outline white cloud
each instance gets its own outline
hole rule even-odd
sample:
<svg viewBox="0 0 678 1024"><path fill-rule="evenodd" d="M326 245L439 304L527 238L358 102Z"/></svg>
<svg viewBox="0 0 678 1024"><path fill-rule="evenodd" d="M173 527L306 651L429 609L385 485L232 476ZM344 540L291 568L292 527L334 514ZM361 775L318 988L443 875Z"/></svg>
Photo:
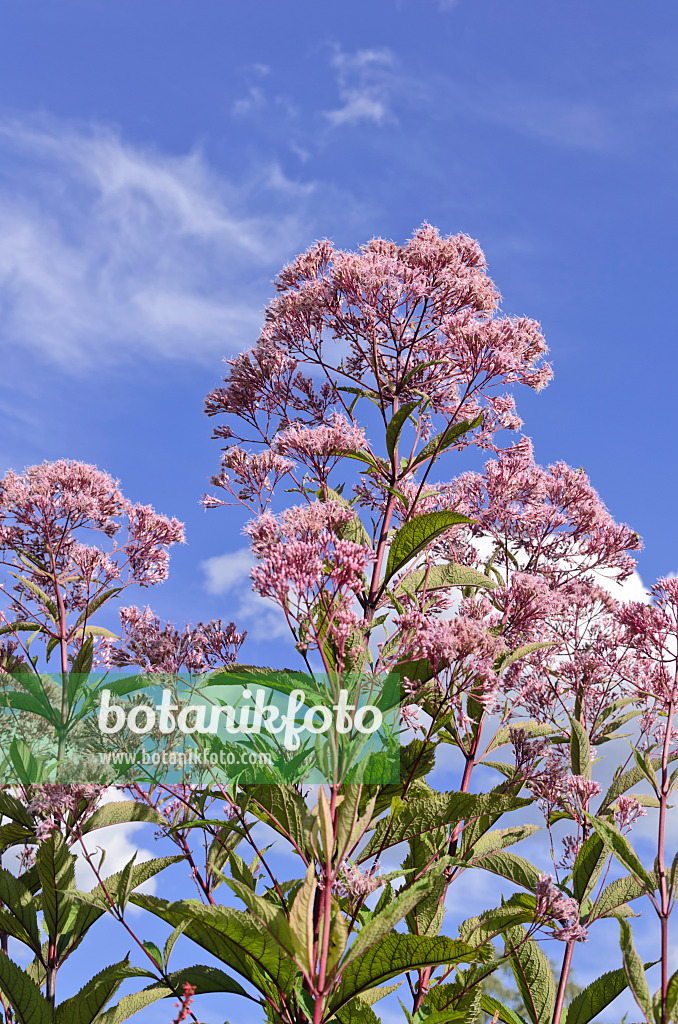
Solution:
<svg viewBox="0 0 678 1024"><path fill-rule="evenodd" d="M223 594L239 586L249 578L249 574L253 564L250 548L244 548L237 551L213 557L199 563L206 576L205 588L211 594L218 595Z"/></svg>
<svg viewBox="0 0 678 1024"><path fill-rule="evenodd" d="M246 115L260 109L265 105L266 101L264 93L262 89L256 86L250 86L246 96L234 102L232 108L232 113L239 116Z"/></svg>
<svg viewBox="0 0 678 1024"><path fill-rule="evenodd" d="M234 185L216 174L199 152L176 156L133 145L101 126L79 129L50 120L38 123L0 122L0 305L5 360L27 347L74 371L84 371L140 354L194 360L242 347L256 338L271 275L307 238L303 205L310 186L288 180L279 167L265 167L245 185Z"/></svg>
<svg viewBox="0 0 678 1024"><path fill-rule="evenodd" d="M351 125L363 121L370 121L377 124L395 120L390 105L393 94L399 89L399 80L395 70L395 57L389 49L361 49L350 55L338 49L331 59L332 66L336 69L341 107L327 112L325 116L334 126Z"/></svg>
<svg viewBox="0 0 678 1024"><path fill-rule="evenodd" d="M239 624L246 628L250 639L261 641L270 641L290 636L290 631L282 611L271 601L260 596L252 591L249 576L253 564L252 555L248 547L237 551L209 558L199 564L205 575L205 588L210 594L219 595L228 593L238 601L237 609L233 614Z"/></svg>
<svg viewBox="0 0 678 1024"><path fill-rule="evenodd" d="M596 573L597 582L609 593L617 600L623 602L642 602L647 603L651 600L649 591L645 586L638 572L634 571L630 577L622 583L606 577L600 573Z"/></svg>

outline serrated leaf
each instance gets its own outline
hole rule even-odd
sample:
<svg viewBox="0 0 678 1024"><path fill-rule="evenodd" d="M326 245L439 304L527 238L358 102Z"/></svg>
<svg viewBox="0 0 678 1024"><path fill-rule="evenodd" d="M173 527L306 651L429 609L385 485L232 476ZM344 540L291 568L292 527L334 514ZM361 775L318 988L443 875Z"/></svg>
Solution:
<svg viewBox="0 0 678 1024"><path fill-rule="evenodd" d="M14 578L29 589L40 601L54 622L58 624L59 618L59 613L55 602L34 582L19 574L10 573Z"/></svg>
<svg viewBox="0 0 678 1024"><path fill-rule="evenodd" d="M391 460L395 459L395 450L403 427L413 411L418 407L419 401L407 402L397 410L387 426L385 440L388 453Z"/></svg>
<svg viewBox="0 0 678 1024"><path fill-rule="evenodd" d="M401 591L410 594L414 594L423 588L425 582L427 592L455 586L462 587L471 586L492 589L498 585L484 574L470 567L451 563L443 565L435 565L430 567L413 570L400 580L396 589L396 595Z"/></svg>
<svg viewBox="0 0 678 1024"><path fill-rule="evenodd" d="M589 916L591 920L602 917L613 916L629 901L640 897L645 894L646 886L632 874L619 879L614 880L605 887L600 894Z"/></svg>
<svg viewBox="0 0 678 1024"><path fill-rule="evenodd" d="M431 830L471 819L491 812L496 815L528 805L530 801L514 797L508 794L432 793L423 798L414 798L394 817L383 818L378 823L373 836L358 858L361 862L385 849L418 835L422 835Z"/></svg>
<svg viewBox="0 0 678 1024"><path fill-rule="evenodd" d="M614 800L640 782L644 779L645 773L636 766L621 774L613 780L598 810L598 815L607 810ZM661 757L656 757L651 759L651 765L654 770L661 768L662 762ZM678 752L672 752L667 759L671 762L678 758Z"/></svg>
<svg viewBox="0 0 678 1024"><path fill-rule="evenodd" d="M497 670L502 671L510 665L524 657L541 649L558 646L558 644L553 642L532 642L521 646L510 652L499 656L497 660ZM498 584L494 583L491 585L495 586Z"/></svg>
<svg viewBox="0 0 678 1024"><path fill-rule="evenodd" d="M61 1003L56 1009L56 1024L91 1024L98 1019L103 1008L119 988L123 979L118 972L130 965L127 957L123 961L105 968L84 985L77 994Z"/></svg>
<svg viewBox="0 0 678 1024"><path fill-rule="evenodd" d="M678 970L669 979L667 988L666 1011L667 1020L671 1021L674 1020L678 1006Z"/></svg>
<svg viewBox="0 0 678 1024"><path fill-rule="evenodd" d="M629 986L637 1003L645 1015L648 1021L652 1021L652 1003L645 975L644 965L637 953L634 946L631 928L627 921L619 916L620 932L620 946L622 950L625 970Z"/></svg>
<svg viewBox="0 0 678 1024"><path fill-rule="evenodd" d="M307 871L306 878L295 898L291 909L289 922L292 941L295 953L308 978L312 978L315 970L313 955L314 939L314 922L313 918L315 895L317 888L317 883L314 864L310 864Z"/></svg>
<svg viewBox="0 0 678 1024"><path fill-rule="evenodd" d="M570 717L571 732L570 741L571 767L573 775L581 776L587 779L591 779L591 751L589 738L587 732L576 718Z"/></svg>
<svg viewBox="0 0 678 1024"><path fill-rule="evenodd" d="M297 969L291 957L248 911L240 911L224 906L203 906L198 900L186 900L173 904L155 897L133 894L129 900L156 915L174 927L186 921L184 934L246 979L260 991L268 994L270 982L286 991L292 986Z"/></svg>
<svg viewBox="0 0 678 1024"><path fill-rule="evenodd" d="M100 592L94 596L85 609L81 613L74 625L72 632L75 633L80 625L94 614L106 601L120 593L123 588L111 588Z"/></svg>
<svg viewBox="0 0 678 1024"><path fill-rule="evenodd" d="M487 747L486 754L510 742L511 732L517 730L521 730L528 737L533 737L551 735L554 730L549 725L532 720L528 720L523 722L519 721L515 722L510 726L501 727L496 733L491 742Z"/></svg>
<svg viewBox="0 0 678 1024"><path fill-rule="evenodd" d="M75 859L69 852L61 832L55 832L38 846L36 861L42 889L42 907L45 927L52 942L56 942L57 938L66 927L73 902L73 893L68 891L74 888L74 871Z"/></svg>
<svg viewBox="0 0 678 1024"><path fill-rule="evenodd" d="M92 815L83 823L82 830L83 834L115 824L135 822L145 822L160 826L167 825L167 821L156 809L145 804L129 800L131 801L117 801L106 804L94 811Z"/></svg>
<svg viewBox="0 0 678 1024"><path fill-rule="evenodd" d="M526 1024L523 1018L515 1011L490 995L483 994L481 998L481 1003L482 1009L494 1019L500 1020L504 1024Z"/></svg>
<svg viewBox="0 0 678 1024"><path fill-rule="evenodd" d="M414 557L436 538L454 526L474 521L468 517L451 511L428 512L407 520L396 533L391 543L386 565L384 582L387 582Z"/></svg>
<svg viewBox="0 0 678 1024"><path fill-rule="evenodd" d="M40 951L41 945L41 939L38 926L36 909L33 895L21 879L16 877L6 869L0 867L0 899L19 923L29 940L27 943L36 953Z"/></svg>
<svg viewBox="0 0 678 1024"><path fill-rule="evenodd" d="M653 893L656 887L656 881L645 869L629 842L613 824L586 813L586 817L606 845L613 851L620 862L640 880L644 883L649 894Z"/></svg>
<svg viewBox="0 0 678 1024"><path fill-rule="evenodd" d="M588 1024L595 1017L627 987L627 979L625 969L620 968L604 974L577 994L568 1007L563 1024Z"/></svg>
<svg viewBox="0 0 678 1024"><path fill-rule="evenodd" d="M467 856L474 862L479 858L498 851L532 836L541 828L536 825L522 825L489 831L479 838L473 845Z"/></svg>
<svg viewBox="0 0 678 1024"><path fill-rule="evenodd" d="M510 958L511 967L523 1001L524 1006L533 1024L550 1024L553 1014L556 992L556 987L551 966L544 952L532 938L525 941L525 930L519 926L507 930L505 937L507 954Z"/></svg>
<svg viewBox="0 0 678 1024"><path fill-rule="evenodd" d="M574 897L580 905L593 889L599 878L608 855L607 848L600 837L595 832L583 843L577 855L573 869L572 889Z"/></svg>
<svg viewBox="0 0 678 1024"><path fill-rule="evenodd" d="M341 981L330 1000L329 1011L335 1013L357 995L410 970L431 966L475 962L478 952L466 943L444 937L423 937L394 933L383 938L349 966L342 974Z"/></svg>
<svg viewBox="0 0 678 1024"><path fill-rule="evenodd" d="M342 966L347 967L357 958L363 955L384 936L392 932L396 925L407 916L410 912L429 892L433 883L433 877L430 875L415 882L396 897L392 903L378 914L374 914L371 919L362 929L351 946Z"/></svg>
<svg viewBox="0 0 678 1024"><path fill-rule="evenodd" d="M0 988L6 998L10 1003L19 1024L52 1024L52 1008L41 992L37 984L17 965L5 953L0 953Z"/></svg>
<svg viewBox="0 0 678 1024"><path fill-rule="evenodd" d="M452 424L429 441L414 460L413 467L417 466L431 458L440 454L471 429L474 429L481 425L483 417L482 413L471 420L466 420Z"/></svg>
<svg viewBox="0 0 678 1024"><path fill-rule="evenodd" d="M539 879L539 872L537 868L524 858L514 853L503 851L495 852L471 860L474 865L506 878L515 884L523 887L529 892L534 893Z"/></svg>

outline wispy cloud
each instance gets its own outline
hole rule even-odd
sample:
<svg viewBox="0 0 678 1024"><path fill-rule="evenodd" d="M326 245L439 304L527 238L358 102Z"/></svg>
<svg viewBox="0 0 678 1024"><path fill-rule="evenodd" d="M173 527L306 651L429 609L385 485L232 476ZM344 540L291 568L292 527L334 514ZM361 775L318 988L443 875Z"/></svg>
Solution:
<svg viewBox="0 0 678 1024"><path fill-rule="evenodd" d="M330 62L336 71L339 95L342 105L336 109L324 113L333 126L352 125L364 121L380 124L396 120L391 108L391 102L395 94L401 87L394 54L387 48L357 50L353 55L337 49Z"/></svg>
<svg viewBox="0 0 678 1024"><path fill-rule="evenodd" d="M178 157L132 145L112 131L97 127L81 130L52 121L32 124L5 121L0 124L0 313L5 354L30 347L67 368L82 371L140 354L192 359L238 347L259 330L262 303L272 274L306 239L304 201L310 187L289 181L277 167L263 167L259 176L243 185L231 184L213 171L199 151Z"/></svg>
<svg viewBox="0 0 678 1024"><path fill-rule="evenodd" d="M250 639L260 641L278 640L283 637L289 637L289 628L280 609L270 601L261 597L252 591L249 576L253 561L250 548L243 548L236 551L212 557L199 564L205 576L205 588L208 593L215 595L229 595L233 603L233 614L239 624L246 628Z"/></svg>
<svg viewBox="0 0 678 1024"><path fill-rule="evenodd" d="M222 595L240 586L248 579L253 563L251 552L249 548L243 548L233 552L211 557L199 564L205 575L205 588L209 594Z"/></svg>

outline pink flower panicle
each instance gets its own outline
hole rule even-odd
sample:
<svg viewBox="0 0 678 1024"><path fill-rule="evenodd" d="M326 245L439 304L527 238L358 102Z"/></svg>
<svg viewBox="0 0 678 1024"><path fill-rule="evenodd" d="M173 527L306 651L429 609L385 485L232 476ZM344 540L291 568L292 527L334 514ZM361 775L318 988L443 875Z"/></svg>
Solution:
<svg viewBox="0 0 678 1024"><path fill-rule="evenodd" d="M347 897L354 902L364 898L373 892L383 884L379 877L380 869L379 864L372 865L366 872L361 872L359 868L346 861L342 861L339 870L339 875L333 886L333 891L337 896Z"/></svg>
<svg viewBox="0 0 678 1024"><path fill-rule="evenodd" d="M234 662L246 636L246 632L238 632L233 622L224 625L221 620L213 620L206 624L199 623L193 628L187 625L180 631L169 622L163 625L148 606L142 611L136 606L120 608L122 632L120 643L107 647L106 660L109 667L138 666L146 673L174 674L185 670L191 673L197 673Z"/></svg>
<svg viewBox="0 0 678 1024"><path fill-rule="evenodd" d="M198 988L186 982L182 988L183 994L179 1003L175 1003L175 1006L179 1011L172 1024L181 1024L188 1016L190 1012L190 1007Z"/></svg>
<svg viewBox="0 0 678 1024"><path fill-rule="evenodd" d="M310 645L321 647L324 637L331 636L337 646L339 659L342 664L346 645L354 636L359 625L358 617L352 607L356 596L363 593L366 585L365 570L373 556L369 547L342 538L338 531L355 516L352 510L335 501L328 501L288 509L277 518L268 512L247 526L245 531L250 537L253 552L260 562L251 572L254 589L263 597L270 598L282 608L292 626L300 627L304 635L300 642L307 650ZM322 608L322 616L318 618L318 608Z"/></svg>
<svg viewBox="0 0 678 1024"><path fill-rule="evenodd" d="M646 816L646 810L636 797L623 795L618 798L614 816L615 823L620 830L630 829L640 817Z"/></svg>
<svg viewBox="0 0 678 1024"><path fill-rule="evenodd" d="M65 831L67 837L72 834L75 823L93 811L107 787L94 784L68 784L47 783L32 786L26 809L35 821L35 832L39 840L47 839L56 831Z"/></svg>
<svg viewBox="0 0 678 1024"><path fill-rule="evenodd" d="M89 607L111 588L118 592L130 585L148 586L164 581L168 576L169 547L184 540L183 524L159 514L150 506L134 504L123 496L115 479L90 464L61 460L28 468L22 475L9 471L0 482L0 563L24 578L0 587L9 600L10 621L21 620L37 621L43 626L42 635L49 639L65 639L71 654L82 646ZM35 585L47 594L47 601L40 597ZM85 619L78 627L75 622L84 611ZM71 612L78 613L70 623L65 617Z"/></svg>
<svg viewBox="0 0 678 1024"><path fill-rule="evenodd" d="M562 941L586 941L588 936L586 927L580 923L579 908L576 900L566 896L554 885L552 876L540 874L536 890L536 901L535 918L550 926L557 922L561 927L553 929L553 936Z"/></svg>
<svg viewBox="0 0 678 1024"><path fill-rule="evenodd" d="M342 452L366 449L365 438L352 419L344 392L357 388L391 418L393 399L419 402L417 442L426 442L434 430L433 417L447 425L480 417L483 421L474 429L459 436L452 447L459 449L474 443L494 450L493 435L498 429L520 427L513 398L504 389L518 383L540 391L552 377L550 367L542 362L548 349L536 321L496 315L500 296L488 275L484 255L476 242L464 235L442 237L436 229L425 223L404 246L375 238L356 252L339 251L328 241L319 242L284 269L275 283L279 294L269 305L256 348L229 361L223 385L208 395L205 408L209 416L227 415L228 423L215 429L215 438L264 446L303 463L323 482ZM313 378L300 371L311 367ZM207 499L206 504L213 507L218 499Z"/></svg>

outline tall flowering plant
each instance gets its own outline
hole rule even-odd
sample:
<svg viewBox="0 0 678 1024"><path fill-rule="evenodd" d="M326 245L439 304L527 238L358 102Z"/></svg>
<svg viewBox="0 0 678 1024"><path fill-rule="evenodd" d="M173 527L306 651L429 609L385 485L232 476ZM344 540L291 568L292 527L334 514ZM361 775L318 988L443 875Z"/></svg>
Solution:
<svg viewBox="0 0 678 1024"><path fill-rule="evenodd" d="M148 609L119 608L122 629L119 637L97 621L106 608L119 604L121 594L131 586L149 587L167 579L170 546L184 541L183 524L125 498L115 480L92 465L63 460L29 468L22 474L8 472L0 482L0 564L5 569L0 591L6 601L0 613L0 667L5 715L26 712L57 740L57 782L43 782L48 765L15 738L8 753L13 775L21 780L21 786L3 786L0 795L0 852L6 859L23 846L17 872L0 866L0 1000L4 1022L122 1021L164 996L183 999L183 1019L191 1015L186 997L187 978L167 967L168 948L164 961L137 936L126 917L129 895L180 857L164 856L136 864L134 856L124 869L104 876L103 860L90 845L100 829L138 821L164 827L168 819L147 799L110 801L99 782L69 782L62 772L65 743L96 700L96 686L89 681L90 670L134 664L144 672L203 671L207 666L232 660L243 639L232 624L212 623L180 631L161 623ZM146 963L139 969L127 958L100 971L73 998L57 1001L58 979L62 968L105 912L115 916ZM153 984L104 1010L126 978L150 977ZM88 893L76 886L76 858L87 860L98 884ZM9 941L20 943L32 962L24 971L10 956ZM55 688L48 670L57 659L60 685ZM140 682L132 677L116 691L126 693ZM214 973L202 982L202 990L214 983Z"/></svg>
<svg viewBox="0 0 678 1024"><path fill-rule="evenodd" d="M612 854L590 824L591 802L601 788L591 777L592 751L640 710L621 693L629 654L604 583L629 577L639 537L614 521L583 473L562 465L538 468L525 438L502 449L499 432L521 426L509 388L519 384L540 391L550 380L544 339L535 321L499 315L499 298L478 245L466 236L445 238L426 224L403 247L377 238L352 254L321 241L283 270L256 347L229 361L226 378L207 398L207 415L223 418L213 433L226 445L206 508L237 502L249 511L253 588L280 606L310 677L333 680L391 673L401 681L403 726L417 733L401 750L401 782L357 785L333 777L312 808L304 786L253 785L244 779L220 790L226 820L202 823L211 843L212 882L199 901L167 902L138 895L135 900L224 961L253 988L270 1022L377 1021L372 1005L398 987L408 1024L474 1021L485 1015L513 1024L525 1019L484 991L483 982L496 968L509 963L531 1024L586 1024L628 985L623 965L564 1006L573 951L598 918L624 913L640 892L631 882L605 884ZM449 887L467 871L481 869L518 892L461 925L456 939L441 935ZM535 833L538 826L498 821L538 800L553 838L551 871L542 870L507 848ZM640 812L629 776L606 794L598 813L626 832ZM302 878L282 884L260 830L263 823L300 860ZM491 456L484 470L439 482L441 461L474 446ZM448 753L460 770L458 790L438 793L426 779ZM538 938L546 936L564 943L563 967L556 979ZM216 900L221 879L245 906L244 912ZM477 772L499 777L489 793L476 792ZM185 794L188 819L199 825L198 795ZM280 486L297 495L294 505L279 507ZM556 831L569 827L559 851Z"/></svg>

